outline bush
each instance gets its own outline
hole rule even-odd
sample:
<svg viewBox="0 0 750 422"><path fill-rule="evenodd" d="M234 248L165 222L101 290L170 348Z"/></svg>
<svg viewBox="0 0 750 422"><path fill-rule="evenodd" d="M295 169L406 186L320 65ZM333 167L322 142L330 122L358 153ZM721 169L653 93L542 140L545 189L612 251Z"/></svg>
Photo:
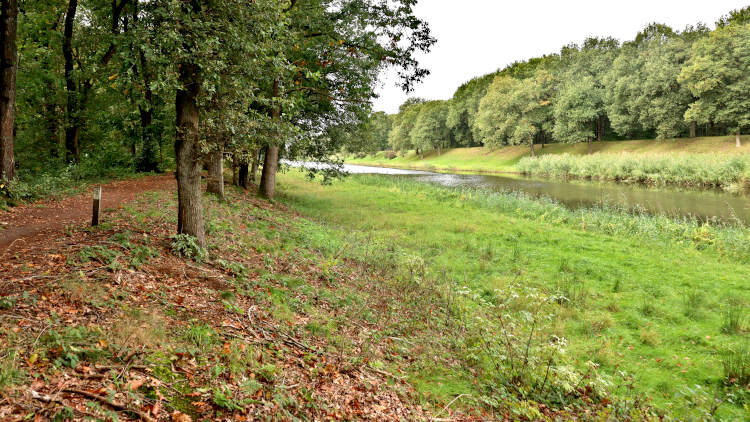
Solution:
<svg viewBox="0 0 750 422"><path fill-rule="evenodd" d="M201 262L208 257L208 252L198 244L197 238L186 234L178 234L171 237L173 241L171 244L172 251L179 256L182 257L195 260L197 262Z"/></svg>

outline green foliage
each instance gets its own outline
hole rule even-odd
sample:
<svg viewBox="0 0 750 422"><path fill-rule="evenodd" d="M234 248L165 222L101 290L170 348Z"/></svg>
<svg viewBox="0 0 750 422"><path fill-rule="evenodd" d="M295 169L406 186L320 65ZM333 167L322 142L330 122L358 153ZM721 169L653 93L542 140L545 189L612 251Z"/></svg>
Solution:
<svg viewBox="0 0 750 422"><path fill-rule="evenodd" d="M685 120L703 123L717 123L725 125L739 134L742 129L750 126L750 115L747 111L750 107L750 99L744 94L750 90L750 76L746 70L750 60L750 52L747 47L750 42L750 25L729 25L715 30L708 36L696 42L693 47L692 57L679 76L680 82L685 83L696 98L685 113Z"/></svg>
<svg viewBox="0 0 750 422"><path fill-rule="evenodd" d="M198 243L197 239L193 236L182 234L178 234L171 237L172 241L171 246L173 252L178 256L194 260L197 262L201 262L208 258L208 251L201 247Z"/></svg>
<svg viewBox="0 0 750 422"><path fill-rule="evenodd" d="M25 379L25 374L18 366L17 362L19 358L16 350L10 348L0 360L0 392L4 392L8 388L21 382Z"/></svg>
<svg viewBox="0 0 750 422"><path fill-rule="evenodd" d="M47 349L46 354L58 368L63 366L71 368L75 368L81 360L94 361L108 355L107 351L102 349L96 340L102 336L98 331L84 327L68 326L58 330L53 329L44 334L40 339L42 343Z"/></svg>
<svg viewBox="0 0 750 422"><path fill-rule="evenodd" d="M543 70L539 70L529 78L522 80L515 79L507 76L498 76L488 90L487 94L481 101L476 122L478 132L482 134L485 145L494 148L504 145L511 145L522 144L533 145L535 139L546 136L552 130L551 109L551 100L554 90L554 82L552 74Z"/></svg>
<svg viewBox="0 0 750 422"><path fill-rule="evenodd" d="M448 147L449 134L445 122L448 105L445 101L431 101L425 103L420 106L412 131L410 133L410 142L413 148L423 151L436 149L439 151L444 147Z"/></svg>
<svg viewBox="0 0 750 422"><path fill-rule="evenodd" d="M327 238L312 230L305 243L342 259L368 262L374 273L393 270L402 281L398 296L409 298L397 303L419 309L441 309L428 304L436 291L445 298L446 314L424 324L450 336L451 352L443 355L429 346L436 362L418 365L412 378L417 389L448 403L461 393L474 392L466 403L492 407L512 397L538 398L551 406L575 406L576 394L556 396L544 376L555 337L566 340L564 358L553 358L556 380L555 391L561 392L584 376L582 385L602 385L618 413L628 406L614 404L623 399L632 404L638 397L648 396L651 409L670 418L691 420L711 413L715 419L741 419L745 410L737 400L738 388L724 389L720 350L734 348L743 342L744 330L736 334L722 334L723 318L716 297L737 296L747 303L747 269L750 262L750 239L747 228L733 225L706 225L698 221L599 207L574 211L551 201L517 193L434 186L403 178L358 175L329 188L315 187L296 175L284 175L285 199L293 208L322 221L331 221ZM405 328L394 336L413 342L420 337L420 318L404 318ZM701 315L696 319L685 316L685 306L700 304ZM530 338L529 368L514 356L524 356ZM438 334L427 343L440 344L444 339ZM535 322L539 337L529 334ZM520 384L506 386L513 379L523 380ZM513 333L509 340L497 334ZM455 320L460 328L450 328Z"/></svg>

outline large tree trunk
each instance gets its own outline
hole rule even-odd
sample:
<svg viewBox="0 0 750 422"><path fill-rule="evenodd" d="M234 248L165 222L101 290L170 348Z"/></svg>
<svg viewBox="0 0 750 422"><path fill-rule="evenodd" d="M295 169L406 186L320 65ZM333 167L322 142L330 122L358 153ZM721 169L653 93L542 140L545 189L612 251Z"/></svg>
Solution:
<svg viewBox="0 0 750 422"><path fill-rule="evenodd" d="M223 159L224 149L223 145L219 145L216 150L210 154L208 162L208 168L209 178L207 184L207 192L215 194L221 198L224 198L224 174Z"/></svg>
<svg viewBox="0 0 750 422"><path fill-rule="evenodd" d="M66 154L66 161L71 162L78 162L80 158L79 141L80 129L80 125L78 113L79 95L77 91L77 85L73 77L74 64L72 44L73 28L78 2L77 0L69 0L68 6L65 17L62 47L64 62L64 77L66 85L67 98L65 140Z"/></svg>
<svg viewBox="0 0 750 422"><path fill-rule="evenodd" d="M532 137L530 140L530 151L531 157L535 157L536 155L534 145L534 141Z"/></svg>
<svg viewBox="0 0 750 422"><path fill-rule="evenodd" d="M265 150L265 158L258 193L261 197L271 199L275 196L276 176L278 167L279 153L279 147L277 143L278 139L272 139L267 146ZM279 123L281 115L281 110L279 106L272 109L272 121ZM277 79L273 85L273 98L279 97L279 84Z"/></svg>
<svg viewBox="0 0 750 422"><path fill-rule="evenodd" d="M196 64L182 63L180 70L180 79L181 87L177 92L175 106L176 110L176 130L175 147L177 170L176 174L178 187L178 233L194 236L200 246L205 247L205 238L201 189L201 154L199 140L199 112L197 100L200 91L199 68Z"/></svg>
<svg viewBox="0 0 750 422"><path fill-rule="evenodd" d="M696 136L696 132L697 124L695 121L691 121L689 125L689 137L691 138L695 138Z"/></svg>
<svg viewBox="0 0 750 422"><path fill-rule="evenodd" d="M736 145L738 148L742 146L741 141L741 132L738 130L735 135Z"/></svg>
<svg viewBox="0 0 750 422"><path fill-rule="evenodd" d="M442 151L442 147L439 143L437 147L438 155L439 156L441 156Z"/></svg>
<svg viewBox="0 0 750 422"><path fill-rule="evenodd" d="M16 79L18 61L16 40L17 34L17 27L18 5L17 0L2 0L1 4L0 31L0 153L0 180L9 180L15 178L15 164L14 160Z"/></svg>

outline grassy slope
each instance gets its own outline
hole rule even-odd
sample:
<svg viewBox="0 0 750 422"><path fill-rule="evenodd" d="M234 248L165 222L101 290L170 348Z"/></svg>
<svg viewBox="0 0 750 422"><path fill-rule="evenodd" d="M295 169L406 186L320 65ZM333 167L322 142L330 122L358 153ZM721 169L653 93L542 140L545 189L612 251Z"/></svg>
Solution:
<svg viewBox="0 0 750 422"><path fill-rule="evenodd" d="M732 300L739 301L745 310L750 300L750 264L721 257L714 251L700 250L692 243L624 236L617 237L568 225L548 223L544 215L537 218L519 216L517 212L491 212L467 197L459 201L437 199L432 190L441 188L413 186L371 176L358 177L324 188L293 174L281 176L284 194L291 205L305 214L350 231L362 233L422 256L432 271L466 284L479 293L503 288L513 281L553 291L564 291L573 303L559 308L553 330L570 339L570 351L582 362L591 359L613 375L622 370L633 375L636 391L653 398L659 406L683 417L698 415L701 410L710 407L713 394L721 388L722 369L720 355L726 349L740 345L748 333L723 334L723 314ZM720 404L719 416L731 420L741 417L743 410L735 405ZM435 388L435 380L417 373L425 389Z"/></svg>
<svg viewBox="0 0 750 422"><path fill-rule="evenodd" d="M509 146L494 151L484 148L459 148L446 150L439 157L435 151L426 153L423 160L412 151L401 157L389 159L382 152L362 158L348 157L346 163L414 169L452 171L501 172L513 172L515 164L523 157L529 155L529 149L524 146ZM750 153L750 136L743 137L743 147L736 148L733 136L707 137L691 139L651 140L601 142L593 143L593 151L608 154L631 153L658 154L693 153ZM582 155L588 152L587 143L577 144L550 144L541 149L538 145L537 150L540 154L561 154L565 153Z"/></svg>

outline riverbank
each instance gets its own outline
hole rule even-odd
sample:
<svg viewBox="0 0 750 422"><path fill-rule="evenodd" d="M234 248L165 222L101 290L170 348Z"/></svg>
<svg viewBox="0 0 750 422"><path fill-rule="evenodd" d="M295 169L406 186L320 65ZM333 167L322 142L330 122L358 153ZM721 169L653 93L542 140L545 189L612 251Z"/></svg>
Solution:
<svg viewBox="0 0 750 422"><path fill-rule="evenodd" d="M750 359L744 348L747 334L746 310L750 300L750 285L745 274L750 273L750 236L746 228L706 226L697 223L603 209L571 211L559 205L514 194L452 189L416 183L402 178L358 175L331 186L321 187L292 172L281 176L283 198L293 209L335 228L351 241L334 247L342 259L360 259L362 252L374 257L377 250L396 258L401 272L417 278L417 283L432 285L452 300L467 299L462 306L469 309L500 308L513 324L530 317L522 326L535 326L534 342L563 344L571 366L597 375L601 387L618 400L651 397L656 408L680 419L693 419L712 412L717 419L734 420L742 417L748 399L747 380L734 377L737 365L746 375ZM477 390L497 388L498 380L483 376L483 365L493 361L486 345L498 345L496 358L503 354L502 328L483 337L456 335L451 347L458 364L407 373L418 390L438 394L475 394ZM543 374L546 351L532 356ZM472 327L470 316L465 323Z"/></svg>
<svg viewBox="0 0 750 422"><path fill-rule="evenodd" d="M363 157L345 157L346 163L417 170L494 173L520 172L517 166L521 159L530 155L529 148L525 146L509 146L494 151L487 148L464 148L446 149L440 154L433 150L421 156L412 151L392 157L386 151ZM596 142L592 143L592 152L603 154L643 154L665 156L684 154L710 154L727 155L750 154L750 136L743 136L743 146L737 149L733 135L722 137L705 137L689 139L648 140ZM577 144L549 144L543 147L537 145L535 150L539 156L568 154L572 156L583 156L588 154L588 143Z"/></svg>

